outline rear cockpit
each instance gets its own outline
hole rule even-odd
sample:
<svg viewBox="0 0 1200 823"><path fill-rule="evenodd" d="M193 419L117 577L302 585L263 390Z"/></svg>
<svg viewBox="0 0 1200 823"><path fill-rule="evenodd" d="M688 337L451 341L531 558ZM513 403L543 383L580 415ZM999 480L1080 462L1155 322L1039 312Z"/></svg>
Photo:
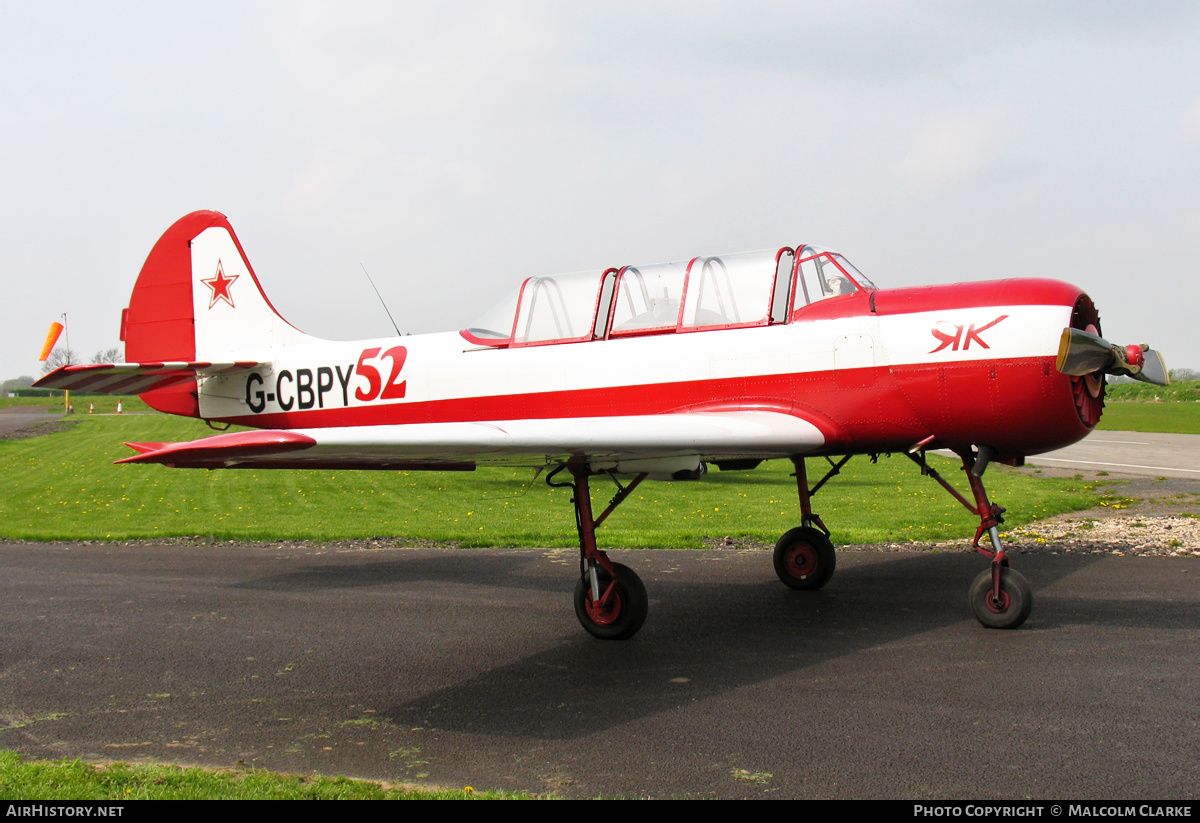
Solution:
<svg viewBox="0 0 1200 823"><path fill-rule="evenodd" d="M677 333L781 324L799 320L811 305L830 298L864 295L876 287L840 254L819 247L806 245L715 257L695 257L689 261L617 268L560 275L530 277L513 293L460 334L471 342L492 347L543 345L643 335Z"/></svg>

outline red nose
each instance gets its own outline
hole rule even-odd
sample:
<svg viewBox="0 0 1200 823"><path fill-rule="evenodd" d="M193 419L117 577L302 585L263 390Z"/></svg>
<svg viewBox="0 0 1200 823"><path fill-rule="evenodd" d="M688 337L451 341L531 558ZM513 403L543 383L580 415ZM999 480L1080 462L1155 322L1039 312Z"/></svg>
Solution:
<svg viewBox="0 0 1200 823"><path fill-rule="evenodd" d="M1126 359L1129 364L1136 367L1140 370L1144 365L1144 354L1141 346L1133 344L1126 347Z"/></svg>

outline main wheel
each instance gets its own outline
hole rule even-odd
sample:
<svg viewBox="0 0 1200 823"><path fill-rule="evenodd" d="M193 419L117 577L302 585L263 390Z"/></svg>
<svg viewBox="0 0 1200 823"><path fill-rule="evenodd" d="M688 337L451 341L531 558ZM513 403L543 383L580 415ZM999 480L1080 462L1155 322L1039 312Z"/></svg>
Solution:
<svg viewBox="0 0 1200 823"><path fill-rule="evenodd" d="M627 639L635 635L643 625L648 613L648 598L643 583L633 570L621 564L613 564L617 577L615 590L608 604L594 603L588 575L582 575L575 589L574 598L575 612L580 623L587 632L600 639ZM602 596L612 580L612 574L598 565L597 572Z"/></svg>
<svg viewBox="0 0 1200 823"><path fill-rule="evenodd" d="M988 569L978 575L971 585L969 596L970 606L977 620L985 627L999 629L1015 629L1025 622L1032 610L1032 594L1028 582L1020 573L1005 566L1000 572L1000 596L998 600L992 597L992 571Z"/></svg>
<svg viewBox="0 0 1200 823"><path fill-rule="evenodd" d="M788 531L778 540L774 552L774 568L780 580L791 588L801 590L813 590L821 588L833 575L836 565L836 554L832 543L824 533L812 527L798 527Z"/></svg>

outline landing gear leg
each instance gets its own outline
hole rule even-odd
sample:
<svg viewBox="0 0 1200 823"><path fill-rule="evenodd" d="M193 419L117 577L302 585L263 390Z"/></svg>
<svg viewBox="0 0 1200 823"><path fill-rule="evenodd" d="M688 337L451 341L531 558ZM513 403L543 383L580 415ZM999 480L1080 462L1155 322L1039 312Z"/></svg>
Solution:
<svg viewBox="0 0 1200 823"><path fill-rule="evenodd" d="M573 490L573 502L580 545L580 578L575 588L574 599L575 612L580 623L587 632L600 639L627 639L634 636L642 626L648 614L648 598L643 583L633 570L622 564L612 562L596 545L595 530L644 478L646 474L638 475L629 485L622 487L618 482L618 492L600 518L593 518L589 484L590 468L585 464L567 464L574 481L569 484L554 484L551 479L563 468L554 471L546 479L552 485L570 485Z"/></svg>
<svg viewBox="0 0 1200 823"><path fill-rule="evenodd" d="M969 603L976 618L985 628L1016 629L1025 622L1032 610L1032 594L1028 583L1022 575L1012 568L998 532L998 525L1003 522L1004 508L989 501L982 479L993 453L989 447L979 446L974 456L969 452L958 452L974 498L974 504L964 498L925 461L924 452L908 454L922 469L922 473L932 477L962 503L966 508L979 516L980 520L973 543L974 548L991 559L991 567L976 577L969 590ZM980 544L985 533L991 548Z"/></svg>
<svg viewBox="0 0 1200 823"><path fill-rule="evenodd" d="M800 527L789 530L777 542L774 552L774 567L778 577L788 587L799 590L813 590L821 588L832 576L836 567L836 554L827 529L818 515L814 514L811 507L811 497L829 478L838 473L849 457L833 465L832 470L813 489L809 489L804 458L796 456L792 458L795 469L795 474L802 515Z"/></svg>

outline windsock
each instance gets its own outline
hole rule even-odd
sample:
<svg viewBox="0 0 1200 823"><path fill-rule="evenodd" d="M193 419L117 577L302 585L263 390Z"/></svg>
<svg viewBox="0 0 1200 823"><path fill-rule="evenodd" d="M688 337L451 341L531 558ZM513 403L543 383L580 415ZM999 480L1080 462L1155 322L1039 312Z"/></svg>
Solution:
<svg viewBox="0 0 1200 823"><path fill-rule="evenodd" d="M39 360L43 362L46 361L64 328L63 324L56 322L52 322L49 329Z"/></svg>

